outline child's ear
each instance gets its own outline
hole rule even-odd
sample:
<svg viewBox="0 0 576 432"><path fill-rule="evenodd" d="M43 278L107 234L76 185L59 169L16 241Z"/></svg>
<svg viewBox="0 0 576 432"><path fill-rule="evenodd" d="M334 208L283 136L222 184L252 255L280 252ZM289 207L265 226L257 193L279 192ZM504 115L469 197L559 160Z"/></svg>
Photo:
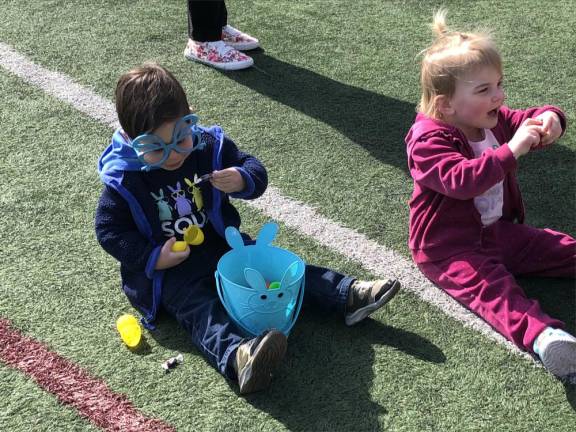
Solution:
<svg viewBox="0 0 576 432"><path fill-rule="evenodd" d="M454 108L453 108L451 103L451 99L444 95L437 95L434 99L434 104L437 112L441 114L444 117L452 116L455 112Z"/></svg>

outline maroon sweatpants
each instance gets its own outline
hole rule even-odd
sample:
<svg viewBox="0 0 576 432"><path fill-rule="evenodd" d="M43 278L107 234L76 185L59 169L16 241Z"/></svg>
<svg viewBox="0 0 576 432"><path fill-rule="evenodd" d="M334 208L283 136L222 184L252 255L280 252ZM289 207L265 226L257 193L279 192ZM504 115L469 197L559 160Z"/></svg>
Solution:
<svg viewBox="0 0 576 432"><path fill-rule="evenodd" d="M539 229L525 225L502 221L498 221L482 230L482 248L435 262L419 263L419 267L426 276L451 296L481 317L507 338L526 351L532 352L533 342L540 332L548 326L559 328L565 327L563 323L545 314L536 300L527 298L522 288L517 283L513 275L526 275L575 278L576 272L576 240L568 235L548 229Z"/></svg>

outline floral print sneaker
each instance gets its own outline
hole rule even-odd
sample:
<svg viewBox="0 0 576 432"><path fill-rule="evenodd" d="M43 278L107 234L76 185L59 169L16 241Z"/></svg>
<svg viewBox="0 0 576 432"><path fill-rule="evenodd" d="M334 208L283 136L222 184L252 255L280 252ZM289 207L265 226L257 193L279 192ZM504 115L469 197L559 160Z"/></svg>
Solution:
<svg viewBox="0 0 576 432"><path fill-rule="evenodd" d="M207 42L200 42L189 40L183 55L190 60L206 64L218 69L227 70L235 70L244 69L252 66L254 62L252 58L227 45L223 41Z"/></svg>
<svg viewBox="0 0 576 432"><path fill-rule="evenodd" d="M222 40L228 45L238 50L250 50L255 49L259 47L259 41L255 38L245 33L244 33L229 25L227 25L222 28Z"/></svg>

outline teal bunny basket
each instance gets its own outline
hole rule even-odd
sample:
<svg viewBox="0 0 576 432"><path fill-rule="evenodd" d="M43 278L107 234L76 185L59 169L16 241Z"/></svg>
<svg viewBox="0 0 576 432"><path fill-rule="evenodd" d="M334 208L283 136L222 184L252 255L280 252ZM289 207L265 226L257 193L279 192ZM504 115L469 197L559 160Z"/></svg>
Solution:
<svg viewBox="0 0 576 432"><path fill-rule="evenodd" d="M288 335L296 321L301 308L304 295L305 267L304 261L292 252L270 245L278 232L278 226L274 223L267 223L262 228L254 245L245 245L239 231L233 227L227 227L225 233L226 239L232 250L220 257L215 274L217 291L222 303L231 319L250 336L259 336L262 332L274 328ZM271 287L267 288L267 282L277 282Z"/></svg>

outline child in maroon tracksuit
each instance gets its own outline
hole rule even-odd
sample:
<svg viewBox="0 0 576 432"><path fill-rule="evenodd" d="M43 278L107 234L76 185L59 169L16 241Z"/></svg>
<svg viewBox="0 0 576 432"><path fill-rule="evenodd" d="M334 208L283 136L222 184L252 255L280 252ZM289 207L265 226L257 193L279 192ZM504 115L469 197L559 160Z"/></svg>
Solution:
<svg viewBox="0 0 576 432"><path fill-rule="evenodd" d="M435 15L433 26L438 38L425 52L421 70L422 95L418 115L406 138L409 168L414 181L414 188L410 206L410 227L409 244L413 258L423 273L450 295L484 319L507 338L523 349L537 354L546 368L556 376L565 378L576 373L576 338L560 329L564 323L545 314L536 300L528 299L513 275L536 275L574 278L576 266L576 241L571 236L548 229L540 229L524 225L524 208L515 175L518 158L532 149L549 145L562 135L566 127L566 119L561 110L552 106L513 111L503 105L505 95L502 86L502 65L500 56L492 40L487 35L456 32L446 30L444 11Z"/></svg>

